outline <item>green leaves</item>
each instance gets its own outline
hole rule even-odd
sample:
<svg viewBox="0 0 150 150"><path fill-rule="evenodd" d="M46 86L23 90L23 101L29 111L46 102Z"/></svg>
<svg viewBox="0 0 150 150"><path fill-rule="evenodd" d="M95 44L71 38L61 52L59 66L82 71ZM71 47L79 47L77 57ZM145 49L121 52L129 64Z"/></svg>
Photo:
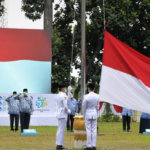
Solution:
<svg viewBox="0 0 150 150"><path fill-rule="evenodd" d="M3 2L6 0L0 0L0 17L4 14L5 10L5 8Z"/></svg>
<svg viewBox="0 0 150 150"><path fill-rule="evenodd" d="M21 10L25 12L25 16L33 21L38 20L36 19L41 19L42 13L43 15L44 8L44 4L45 0L22 0L22 6Z"/></svg>

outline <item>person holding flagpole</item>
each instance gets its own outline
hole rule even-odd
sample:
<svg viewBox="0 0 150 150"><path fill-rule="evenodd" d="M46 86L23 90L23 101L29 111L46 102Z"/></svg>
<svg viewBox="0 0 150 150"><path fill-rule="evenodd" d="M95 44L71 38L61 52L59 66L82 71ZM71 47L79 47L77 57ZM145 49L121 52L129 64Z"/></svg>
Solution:
<svg viewBox="0 0 150 150"><path fill-rule="evenodd" d="M94 92L95 88L95 84L91 83L89 83L88 88L88 90L89 94L85 95L83 99L82 109L83 117L85 121L86 130L87 136L87 147L83 149L85 150L96 150L96 146L97 130L97 119L99 107L99 95L95 93Z"/></svg>
<svg viewBox="0 0 150 150"><path fill-rule="evenodd" d="M58 113L57 111L58 124L56 136L56 146L57 144L56 148L57 150L68 149L63 146L64 144L64 140L65 128L66 126L68 113L72 112L68 109L67 105L67 101L68 99L66 93L67 92L66 87L65 85L60 85L59 88L59 94L58 92L57 97ZM72 88L68 88L69 91L70 89L69 93L70 93L71 89Z"/></svg>

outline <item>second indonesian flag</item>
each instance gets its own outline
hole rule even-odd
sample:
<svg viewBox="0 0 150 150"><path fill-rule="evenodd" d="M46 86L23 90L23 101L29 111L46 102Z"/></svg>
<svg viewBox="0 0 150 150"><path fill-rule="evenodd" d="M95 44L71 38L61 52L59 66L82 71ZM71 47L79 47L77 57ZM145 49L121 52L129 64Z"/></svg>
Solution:
<svg viewBox="0 0 150 150"><path fill-rule="evenodd" d="M130 47L116 38L106 31L105 30L104 47L103 62L101 79L100 88L100 99L107 102L131 109L140 111L150 113L150 58L147 57L141 54Z"/></svg>

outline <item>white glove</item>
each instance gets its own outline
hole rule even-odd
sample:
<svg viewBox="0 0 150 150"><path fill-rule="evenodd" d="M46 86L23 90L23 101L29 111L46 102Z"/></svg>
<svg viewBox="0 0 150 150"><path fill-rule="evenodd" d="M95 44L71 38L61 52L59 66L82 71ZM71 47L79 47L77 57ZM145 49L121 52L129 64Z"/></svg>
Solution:
<svg viewBox="0 0 150 150"><path fill-rule="evenodd" d="M68 91L71 91L72 89L72 87L70 85L68 88Z"/></svg>
<svg viewBox="0 0 150 150"><path fill-rule="evenodd" d="M75 116L78 116L78 113L75 113Z"/></svg>
<svg viewBox="0 0 150 150"><path fill-rule="evenodd" d="M70 111L72 110L68 109L68 114L72 112Z"/></svg>
<svg viewBox="0 0 150 150"><path fill-rule="evenodd" d="M33 115L33 112L31 112L30 115Z"/></svg>

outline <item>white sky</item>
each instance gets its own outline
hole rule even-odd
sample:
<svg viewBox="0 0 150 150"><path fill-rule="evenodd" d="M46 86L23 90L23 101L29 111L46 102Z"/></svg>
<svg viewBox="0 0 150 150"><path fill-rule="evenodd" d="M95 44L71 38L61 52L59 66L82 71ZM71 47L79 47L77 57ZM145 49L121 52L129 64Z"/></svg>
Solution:
<svg viewBox="0 0 150 150"><path fill-rule="evenodd" d="M43 18L37 21L33 22L33 21L28 19L25 17L25 13L22 11L21 10L21 0L6 0L7 10L7 20L8 22L7 27L10 28L16 28L31 29L43 29Z"/></svg>
<svg viewBox="0 0 150 150"><path fill-rule="evenodd" d="M13 28L30 29L43 29L43 18L34 22L33 21L28 19L25 17L25 13L22 11L21 10L21 0L6 0L7 16L6 14L7 22L7 28ZM77 70L73 69L73 71L72 75L77 77L78 75ZM55 0L57 4L58 2L59 4L59 0ZM53 15L55 13L54 11Z"/></svg>

